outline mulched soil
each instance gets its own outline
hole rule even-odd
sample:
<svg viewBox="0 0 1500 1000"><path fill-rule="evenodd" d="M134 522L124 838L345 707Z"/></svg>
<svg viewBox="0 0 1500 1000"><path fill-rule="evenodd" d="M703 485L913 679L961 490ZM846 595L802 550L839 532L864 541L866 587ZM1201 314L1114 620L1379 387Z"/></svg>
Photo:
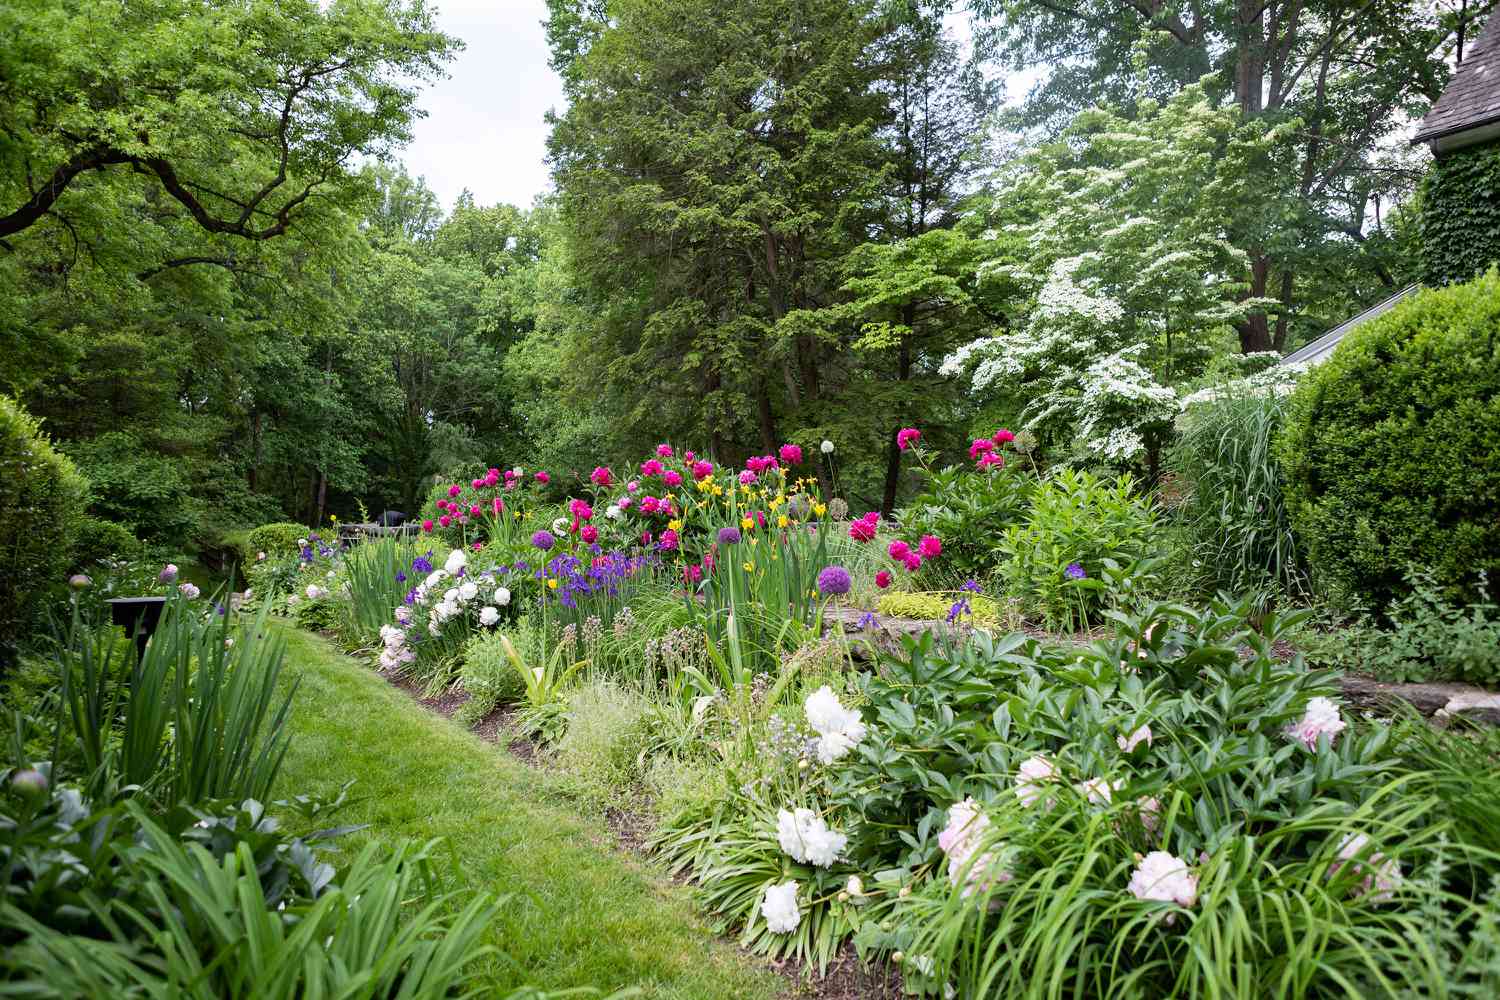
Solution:
<svg viewBox="0 0 1500 1000"><path fill-rule="evenodd" d="M816 969L794 959L767 962L768 966L789 982L781 996L785 1000L897 1000L903 996L899 971L886 963L867 965L859 961L851 945L847 946L820 977ZM548 755L533 741L516 735L512 724L517 711L512 706L495 709L469 728L487 742L502 746L527 765L541 770L550 765ZM647 843L652 826L648 802L639 809L605 808L604 819L613 836L614 848L637 860L648 855ZM430 710L450 720L468 700L468 693L451 690L430 698L423 695L421 686L396 672L381 670L378 674Z"/></svg>

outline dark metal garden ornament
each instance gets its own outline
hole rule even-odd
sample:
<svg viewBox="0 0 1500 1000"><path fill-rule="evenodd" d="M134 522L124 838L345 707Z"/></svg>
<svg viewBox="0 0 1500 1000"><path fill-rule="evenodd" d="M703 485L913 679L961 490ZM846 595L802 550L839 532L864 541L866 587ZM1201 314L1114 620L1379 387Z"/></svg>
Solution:
<svg viewBox="0 0 1500 1000"><path fill-rule="evenodd" d="M116 598L105 601L110 607L112 625L125 627L126 635L135 639L139 657L144 657L147 642L159 623L166 598L159 596L146 596L142 597Z"/></svg>

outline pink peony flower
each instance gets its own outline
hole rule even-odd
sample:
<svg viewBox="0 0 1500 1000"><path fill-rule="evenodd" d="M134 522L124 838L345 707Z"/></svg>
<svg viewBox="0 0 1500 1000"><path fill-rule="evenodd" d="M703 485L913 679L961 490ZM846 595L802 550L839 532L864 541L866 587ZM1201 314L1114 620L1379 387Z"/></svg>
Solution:
<svg viewBox="0 0 1500 1000"><path fill-rule="evenodd" d="M1401 884L1401 869L1399 863L1386 857L1378 851L1366 851L1370 842L1367 835L1360 833L1346 836L1340 846L1337 859L1329 867L1329 878L1333 877L1347 863L1351 863L1354 872L1364 876L1351 892L1355 896L1363 896L1371 893L1372 889L1378 890L1370 897L1373 902L1388 902L1392 897L1392 892ZM1364 860L1359 860L1362 855L1366 856Z"/></svg>
<svg viewBox="0 0 1500 1000"><path fill-rule="evenodd" d="M473 504L470 508L470 516L476 517L481 514L481 506L478 504Z"/></svg>
<svg viewBox="0 0 1500 1000"><path fill-rule="evenodd" d="M447 528L452 523L452 519L451 515L445 514L438 518L440 526Z"/></svg>
<svg viewBox="0 0 1500 1000"><path fill-rule="evenodd" d="M673 487L680 486L683 480L681 474L675 470L667 470L664 474L664 481L668 487Z"/></svg>
<svg viewBox="0 0 1500 1000"><path fill-rule="evenodd" d="M664 443L657 446L656 453L658 457L665 458L672 457L674 453L672 446Z"/></svg>
<svg viewBox="0 0 1500 1000"><path fill-rule="evenodd" d="M803 463L803 451L800 446L793 444L785 444L780 447L778 454L782 463L789 465L797 465Z"/></svg>
<svg viewBox="0 0 1500 1000"><path fill-rule="evenodd" d="M903 561L906 568L910 571L915 572L922 564L921 556L915 552L908 552Z"/></svg>
<svg viewBox="0 0 1500 1000"><path fill-rule="evenodd" d="M1143 742L1149 747L1153 741L1153 733L1148 725L1143 724L1127 736L1117 736L1117 744L1123 752L1129 753L1133 751L1137 745Z"/></svg>
<svg viewBox="0 0 1500 1000"><path fill-rule="evenodd" d="M1137 800L1136 805L1137 815L1145 831L1150 834L1154 834L1160 827L1163 810L1161 801L1154 797L1142 797Z"/></svg>
<svg viewBox="0 0 1500 1000"><path fill-rule="evenodd" d="M571 515L575 518L581 521L586 521L591 519L594 513L592 508L586 501L579 499L574 499L569 502L568 508Z"/></svg>
<svg viewBox="0 0 1500 1000"><path fill-rule="evenodd" d="M977 467L981 469L986 469L994 467L1003 467L1005 463L1005 456L996 451L991 451L982 455L977 462Z"/></svg>
<svg viewBox="0 0 1500 1000"><path fill-rule="evenodd" d="M921 432L915 428L909 427L898 430L897 439L898 449L903 451L920 440L921 436Z"/></svg>
<svg viewBox="0 0 1500 1000"><path fill-rule="evenodd" d="M641 474L648 477L662 474L661 473L665 470L663 465L658 459L649 459L641 464Z"/></svg>
<svg viewBox="0 0 1500 1000"><path fill-rule="evenodd" d="M1002 445L1010 443L1015 440L1015 434L1009 430L1002 428L996 432L992 439L996 445Z"/></svg>
<svg viewBox="0 0 1500 1000"><path fill-rule="evenodd" d="M640 509L643 514L653 514L658 512L660 505L658 500L653 496L648 495L640 499Z"/></svg>
<svg viewBox="0 0 1500 1000"><path fill-rule="evenodd" d="M695 461L692 466L692 473L695 480L701 480L712 474L714 467L712 463L707 461Z"/></svg>
<svg viewBox="0 0 1500 1000"><path fill-rule="evenodd" d="M692 463L696 457L694 452L690 451L684 452L683 458L684 462Z"/></svg>
<svg viewBox="0 0 1500 1000"><path fill-rule="evenodd" d="M888 553L891 558L897 561L904 561L912 550L907 542L898 539L890 543L888 549Z"/></svg>
<svg viewBox="0 0 1500 1000"><path fill-rule="evenodd" d="M1037 803L1043 795L1042 784L1056 779L1058 775L1056 767L1043 755L1036 755L1023 762L1018 768L1015 791L1017 797L1023 806L1031 806Z"/></svg>
<svg viewBox="0 0 1500 1000"><path fill-rule="evenodd" d="M1127 889L1139 899L1168 902L1191 908L1197 901L1198 881L1184 861L1165 851L1153 851L1143 857L1130 878Z"/></svg>
<svg viewBox="0 0 1500 1000"><path fill-rule="evenodd" d="M860 519L852 523L849 529L849 534L852 539L862 542L870 542L875 536L878 525L878 513L873 511L867 513Z"/></svg>
<svg viewBox="0 0 1500 1000"><path fill-rule="evenodd" d="M661 533L659 544L662 549L666 551L673 551L677 549L678 543L678 533L674 530L669 528Z"/></svg>
<svg viewBox="0 0 1500 1000"><path fill-rule="evenodd" d="M891 575L888 571L880 570L875 574L875 585L880 589L885 589L889 587L892 581Z"/></svg>
<svg viewBox="0 0 1500 1000"><path fill-rule="evenodd" d="M747 469L739 473L738 481L743 485L747 486L756 482L758 478L755 472Z"/></svg>
<svg viewBox="0 0 1500 1000"><path fill-rule="evenodd" d="M627 492L633 494L639 492L641 487L639 480L630 480L626 485Z"/></svg>
<svg viewBox="0 0 1500 1000"><path fill-rule="evenodd" d="M471 487L476 490L483 488L485 484L484 480L481 478L477 478L471 481Z"/></svg>
<svg viewBox="0 0 1500 1000"><path fill-rule="evenodd" d="M606 468L601 466L594 469L590 475L590 479L595 485L604 486L609 486L612 481L611 472Z"/></svg>
<svg viewBox="0 0 1500 1000"><path fill-rule="evenodd" d="M596 542L598 538L598 530L593 524L587 524L582 527L580 534L583 541L587 544L592 544Z"/></svg>
<svg viewBox="0 0 1500 1000"><path fill-rule="evenodd" d="M535 474L536 481L542 484L546 484L550 482L550 474L544 471L540 471Z"/></svg>
<svg viewBox="0 0 1500 1000"><path fill-rule="evenodd" d="M494 497L491 504L492 509L492 513L498 515L504 511L504 502L498 497Z"/></svg>
<svg viewBox="0 0 1500 1000"><path fill-rule="evenodd" d="M1341 718L1338 706L1331 699L1324 697L1314 697L1308 702L1303 718L1287 727L1286 732L1289 737L1299 740L1310 750L1316 750L1321 736L1328 735L1330 747L1341 731L1346 728L1346 724Z"/></svg>
<svg viewBox="0 0 1500 1000"><path fill-rule="evenodd" d="M462 491L461 486L454 484L449 487L448 493L450 497L457 497Z"/></svg>
<svg viewBox="0 0 1500 1000"><path fill-rule="evenodd" d="M918 544L918 551L924 559L934 559L942 553L942 542L934 535L923 535Z"/></svg>
<svg viewBox="0 0 1500 1000"><path fill-rule="evenodd" d="M701 581L703 574L703 569L697 564L692 564L684 567L683 571L686 580L695 583Z"/></svg>
<svg viewBox="0 0 1500 1000"><path fill-rule="evenodd" d="M423 520L422 529L426 534L432 532L434 527L434 523L431 519Z"/></svg>
<svg viewBox="0 0 1500 1000"><path fill-rule="evenodd" d="M981 438L973 441L969 450L969 456L971 460L994 449L994 443L991 439Z"/></svg>

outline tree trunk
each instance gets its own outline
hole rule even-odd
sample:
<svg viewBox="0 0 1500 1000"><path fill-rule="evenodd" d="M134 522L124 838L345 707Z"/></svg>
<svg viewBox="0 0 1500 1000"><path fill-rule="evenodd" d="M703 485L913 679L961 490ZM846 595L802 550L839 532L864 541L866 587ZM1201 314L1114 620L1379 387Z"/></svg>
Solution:
<svg viewBox="0 0 1500 1000"><path fill-rule="evenodd" d="M881 513L883 517L890 517L894 510L899 483L901 455L896 439L900 426L899 420L896 425L892 427L887 447L887 465L881 505ZM909 381L911 368L911 347L907 337L902 337L898 351L897 382ZM915 306L908 305L903 308L903 322L910 330L915 316Z"/></svg>
<svg viewBox="0 0 1500 1000"><path fill-rule="evenodd" d="M1238 326L1242 353L1252 353L1272 350L1272 339L1267 316L1263 309L1258 309L1246 317ZM1263 254L1254 258L1252 265L1250 296L1254 298L1264 297L1268 284L1270 261Z"/></svg>

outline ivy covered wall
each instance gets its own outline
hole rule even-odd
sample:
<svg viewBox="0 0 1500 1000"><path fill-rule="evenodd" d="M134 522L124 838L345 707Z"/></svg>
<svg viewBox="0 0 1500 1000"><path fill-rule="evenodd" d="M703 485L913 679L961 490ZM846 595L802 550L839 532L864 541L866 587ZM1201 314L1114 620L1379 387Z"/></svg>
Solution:
<svg viewBox="0 0 1500 1000"><path fill-rule="evenodd" d="M1421 219L1424 283L1433 286L1468 280L1500 261L1500 140L1455 151L1440 158L1425 179Z"/></svg>

